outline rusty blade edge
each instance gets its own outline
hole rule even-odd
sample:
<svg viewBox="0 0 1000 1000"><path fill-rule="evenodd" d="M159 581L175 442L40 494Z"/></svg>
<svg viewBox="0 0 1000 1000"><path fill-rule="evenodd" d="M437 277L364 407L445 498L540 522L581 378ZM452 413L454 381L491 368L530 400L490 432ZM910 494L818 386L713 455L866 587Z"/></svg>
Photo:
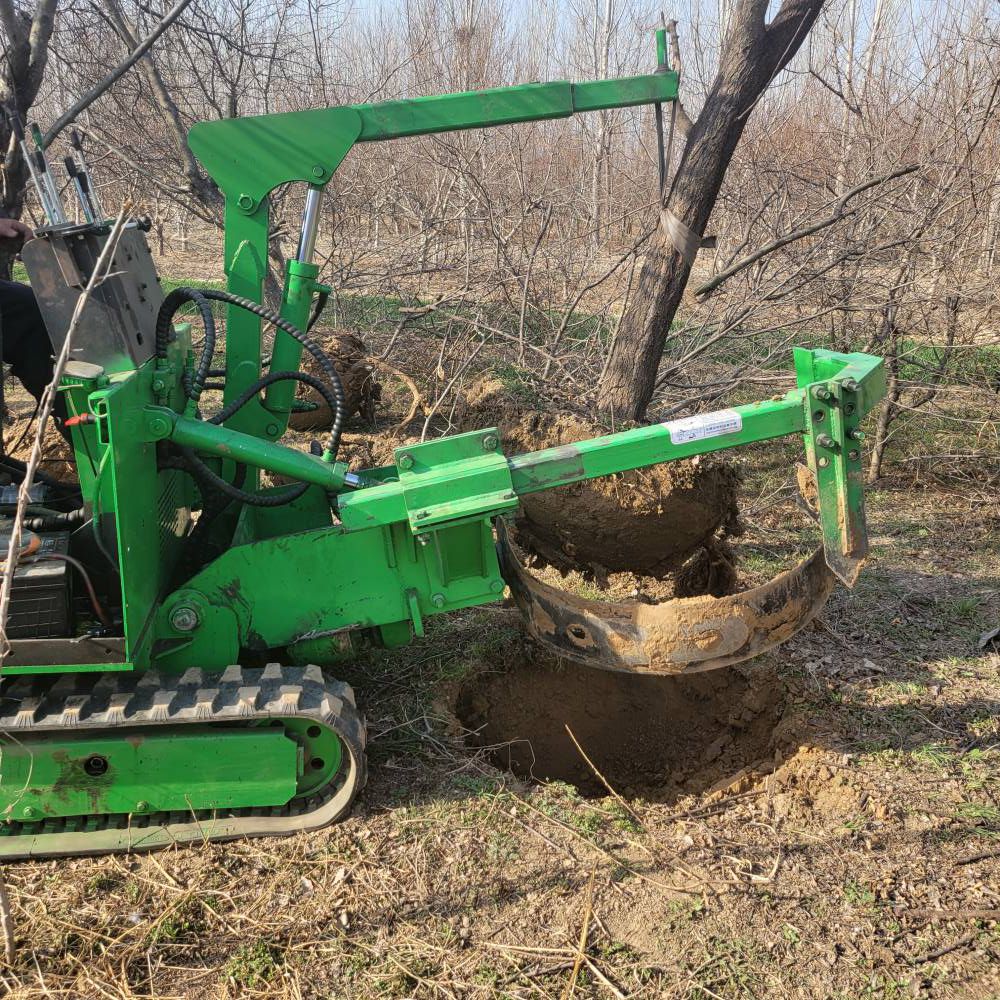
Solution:
<svg viewBox="0 0 1000 1000"><path fill-rule="evenodd" d="M562 657L602 670L665 675L699 672L728 666L765 652L792 637L822 609L834 587L836 578L826 565L822 545L800 563L759 587L718 598L708 596L676 599L657 604L601 602L577 597L537 580L524 566L522 555L502 521L497 529L501 570L532 637Z"/></svg>

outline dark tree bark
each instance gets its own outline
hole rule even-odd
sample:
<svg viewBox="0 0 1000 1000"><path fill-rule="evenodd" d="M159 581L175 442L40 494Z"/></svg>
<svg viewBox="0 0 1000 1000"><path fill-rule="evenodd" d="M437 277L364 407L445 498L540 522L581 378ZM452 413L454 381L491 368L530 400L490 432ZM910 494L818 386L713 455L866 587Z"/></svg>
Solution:
<svg viewBox="0 0 1000 1000"><path fill-rule="evenodd" d="M57 0L38 0L32 13L20 9L10 0L0 0L0 40L3 44L3 57L0 61L0 107L4 113L0 113L0 217L19 218L23 209L28 172L18 145L14 139L7 115L14 113L26 118L42 84L56 12ZM9 278L14 255L0 248L0 278Z"/></svg>
<svg viewBox="0 0 1000 1000"><path fill-rule="evenodd" d="M765 22L768 0L737 0L732 9L731 25L723 44L719 68L699 118L690 126L685 149L665 203L668 210L699 238L703 236L727 169L757 99L798 50L823 6L824 0L785 0L771 23ZM660 228L641 269L633 299L620 325L598 393L598 409L619 419L642 420L653 394L657 372L670 326L680 303L691 268Z"/></svg>

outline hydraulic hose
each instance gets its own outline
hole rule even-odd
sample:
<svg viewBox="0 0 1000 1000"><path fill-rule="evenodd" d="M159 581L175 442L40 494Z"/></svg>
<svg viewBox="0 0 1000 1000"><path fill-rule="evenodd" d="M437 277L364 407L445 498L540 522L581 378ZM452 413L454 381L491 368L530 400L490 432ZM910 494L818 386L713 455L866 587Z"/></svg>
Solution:
<svg viewBox="0 0 1000 1000"><path fill-rule="evenodd" d="M205 289L199 293L207 299L229 303L252 313L270 322L279 329L296 339L314 358L328 380L337 404L333 409L333 422L331 428L329 454L335 457L338 450L346 413L346 399L339 373L328 355L311 337L273 311L251 300L224 291Z"/></svg>
<svg viewBox="0 0 1000 1000"><path fill-rule="evenodd" d="M279 493L271 494L259 494L246 491L230 483L215 473L198 455L192 448L178 445L178 450L196 477L208 484L212 488L239 502L258 507L277 507L288 503L302 496L309 487L309 483L301 483Z"/></svg>
<svg viewBox="0 0 1000 1000"><path fill-rule="evenodd" d="M215 326L208 300L220 301L237 306L269 322L298 341L314 358L329 381L328 386L313 376L298 372L273 372L258 379L210 421L219 424L230 417L259 393L261 389L277 381L293 379L311 386L321 393L331 409L333 419L325 454L332 460L338 452L346 411L345 397L340 377L331 359L313 339L275 312L249 299L226 292L209 289L197 290L180 286L167 296L157 315L155 347L157 359L166 357L171 320L181 304L188 301L195 302L201 312L206 332L202 355L187 391L188 398L197 402L212 369L211 364L215 346ZM219 476L190 448L179 446L178 450L194 475L212 488L239 502L261 507L276 507L290 502L303 495L309 484L303 483L276 494L262 495L246 491ZM314 322L321 310L317 309L310 323Z"/></svg>
<svg viewBox="0 0 1000 1000"><path fill-rule="evenodd" d="M193 302L200 312L204 328L204 338L201 355L190 382L185 384L185 392L188 398L197 404L210 371L216 344L216 331L214 317L205 295L199 290L187 287L178 287L166 296L157 314L155 329L155 356L159 359L165 359L173 317L181 306L187 302Z"/></svg>

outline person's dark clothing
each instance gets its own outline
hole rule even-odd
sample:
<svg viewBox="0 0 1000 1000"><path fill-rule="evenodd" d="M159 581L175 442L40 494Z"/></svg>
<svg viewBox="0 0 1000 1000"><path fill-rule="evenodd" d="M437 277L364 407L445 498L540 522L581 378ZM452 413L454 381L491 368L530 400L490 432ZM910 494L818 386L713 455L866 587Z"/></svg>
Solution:
<svg viewBox="0 0 1000 1000"><path fill-rule="evenodd" d="M36 400L40 400L53 375L53 349L34 294L29 286L13 281L0 280L0 333L3 362L10 365L13 373ZM66 415L66 403L62 393L57 393L53 411L60 430L65 436L67 432L62 425Z"/></svg>

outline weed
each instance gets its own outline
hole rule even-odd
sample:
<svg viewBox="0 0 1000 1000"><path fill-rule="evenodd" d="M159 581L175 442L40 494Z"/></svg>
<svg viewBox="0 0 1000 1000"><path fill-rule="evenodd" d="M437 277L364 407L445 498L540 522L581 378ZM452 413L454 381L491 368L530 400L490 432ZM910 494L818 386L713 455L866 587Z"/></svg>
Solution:
<svg viewBox="0 0 1000 1000"><path fill-rule="evenodd" d="M263 941L239 945L224 965L224 974L238 986L251 989L271 981L277 971L281 956L277 950Z"/></svg>
<svg viewBox="0 0 1000 1000"><path fill-rule="evenodd" d="M853 879L846 882L843 889L844 899L852 906L858 909L866 910L874 907L876 903L875 892Z"/></svg>

